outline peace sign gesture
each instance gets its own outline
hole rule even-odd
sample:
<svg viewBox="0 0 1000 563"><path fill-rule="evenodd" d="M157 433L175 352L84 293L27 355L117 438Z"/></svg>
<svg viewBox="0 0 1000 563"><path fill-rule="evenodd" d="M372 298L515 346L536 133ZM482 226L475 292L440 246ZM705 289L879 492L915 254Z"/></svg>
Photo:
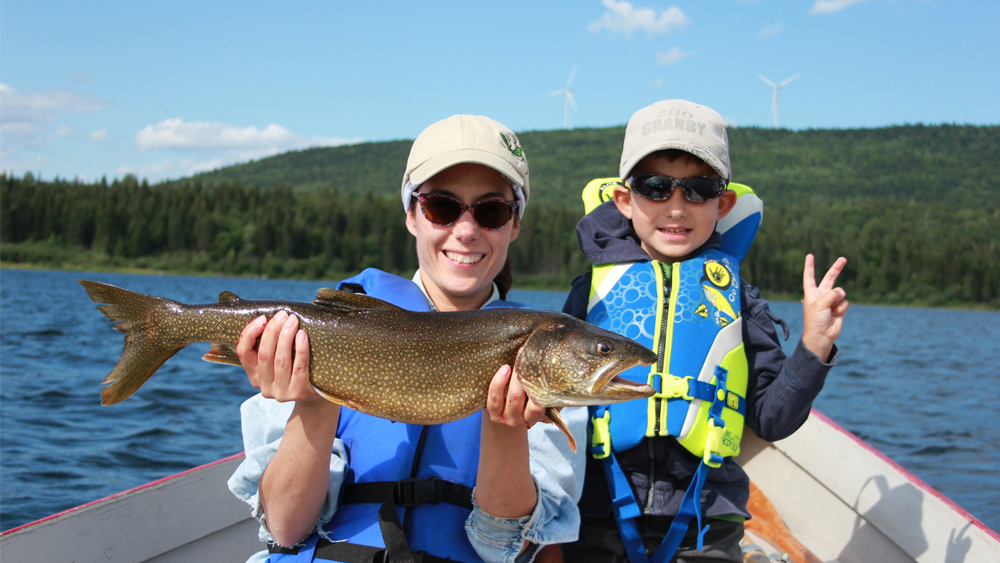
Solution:
<svg viewBox="0 0 1000 563"><path fill-rule="evenodd" d="M846 300L846 292L841 288L833 286L847 261L844 257L838 258L817 287L814 270L814 255L808 254L805 259L803 275L803 288L804 292L803 305L804 326L802 340L805 347L814 353L824 362L828 360L835 340L839 336L849 304Z"/></svg>

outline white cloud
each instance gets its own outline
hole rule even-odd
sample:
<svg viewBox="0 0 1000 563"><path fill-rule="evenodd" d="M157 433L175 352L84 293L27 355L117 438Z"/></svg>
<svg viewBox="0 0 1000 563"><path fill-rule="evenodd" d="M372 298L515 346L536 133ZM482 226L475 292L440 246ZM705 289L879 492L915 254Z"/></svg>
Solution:
<svg viewBox="0 0 1000 563"><path fill-rule="evenodd" d="M816 0L814 4L810 9L809 13L812 15L833 13L844 9L854 4L869 1L867 0Z"/></svg>
<svg viewBox="0 0 1000 563"><path fill-rule="evenodd" d="M679 47L675 46L674 48L666 52L656 51L656 59L659 64L670 65L693 55L697 52L694 50L687 52L682 51Z"/></svg>
<svg viewBox="0 0 1000 563"><path fill-rule="evenodd" d="M672 6L664 10L658 11L651 8L637 8L628 1L602 0L602 5L608 10L598 19L589 23L588 29L595 34L606 28L613 35L620 33L629 38L636 30L643 30L649 36L667 33L673 29L683 29L691 22L678 7Z"/></svg>
<svg viewBox="0 0 1000 563"><path fill-rule="evenodd" d="M169 158L156 162L141 165L137 168L127 167L119 169L117 173L131 173L154 181L170 177L179 177L207 171L236 163L258 159L293 150L324 146L333 146L359 142L363 139L352 139L298 135L279 125L273 123L262 129L253 126L239 127L217 122L186 122L180 118L172 118L144 127L136 133L135 137L139 151L182 151L193 156L179 159Z"/></svg>
<svg viewBox="0 0 1000 563"><path fill-rule="evenodd" d="M663 86L664 82L665 81L661 78L659 79L655 79L649 82L648 85L651 88L658 88Z"/></svg>
<svg viewBox="0 0 1000 563"><path fill-rule="evenodd" d="M779 34L783 31L782 25L780 23L765 27L758 33L757 37L760 39L764 39L768 38L773 37Z"/></svg>
<svg viewBox="0 0 1000 563"><path fill-rule="evenodd" d="M179 118L174 118L152 125L148 125L136 133L136 140L140 151L163 149L205 149L247 151L272 150L276 152L318 146L332 146L356 142L358 139L329 138L325 137L305 137L292 133L280 125L272 124L261 130L253 126L239 127L217 122L185 122Z"/></svg>
<svg viewBox="0 0 1000 563"><path fill-rule="evenodd" d="M2 137L2 156L6 159L24 150L44 150L53 136L52 127L58 118L69 113L83 113L96 111L110 106L106 101L80 93L64 90L20 91L0 82L0 137ZM54 132L59 135L66 135L68 130L64 127Z"/></svg>
<svg viewBox="0 0 1000 563"><path fill-rule="evenodd" d="M75 134L75 131L71 128L67 126L62 126L57 129L57 134L61 136L71 136Z"/></svg>
<svg viewBox="0 0 1000 563"><path fill-rule="evenodd" d="M93 131L90 135L90 138L95 141L102 141L108 138L109 134L106 129L101 129Z"/></svg>

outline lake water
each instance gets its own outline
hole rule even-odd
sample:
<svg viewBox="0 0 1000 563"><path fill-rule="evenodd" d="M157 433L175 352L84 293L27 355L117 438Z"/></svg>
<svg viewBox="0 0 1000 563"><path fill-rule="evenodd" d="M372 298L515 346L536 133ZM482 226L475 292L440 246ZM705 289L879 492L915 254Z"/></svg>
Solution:
<svg viewBox="0 0 1000 563"><path fill-rule="evenodd" d="M254 393L241 369L200 361L208 345L193 345L167 362L137 394L116 406L100 406L100 385L122 350L122 337L96 308L76 279L95 280L188 303L213 303L224 289L246 298L311 301L316 289L334 282L235 279L17 270L0 271L0 529L4 530L242 451L238 405ZM1000 529L1000 421L996 418L1000 395L996 343L1000 341L1000 313L863 306L852 306L839 344L841 351L839 365L832 371L815 407L947 496L995 530ZM550 309L560 309L566 293L513 290L511 299ZM790 352L801 330L801 304L774 302L771 309L789 322L793 337L783 346Z"/></svg>

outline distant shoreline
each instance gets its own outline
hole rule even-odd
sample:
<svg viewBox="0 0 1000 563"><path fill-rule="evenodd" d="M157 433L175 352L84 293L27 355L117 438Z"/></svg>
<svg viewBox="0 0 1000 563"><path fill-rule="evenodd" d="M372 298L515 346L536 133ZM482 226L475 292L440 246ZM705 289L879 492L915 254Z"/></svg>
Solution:
<svg viewBox="0 0 1000 563"><path fill-rule="evenodd" d="M59 267L45 264L0 262L0 269L52 271L70 271L112 273L138 275L165 276L218 277L242 279L264 279L298 281L333 281L347 278L354 274L346 274L339 276L319 278L299 277L270 277L266 275L250 275L221 272L189 271L133 267L115 268L110 267L70 265ZM972 311L998 312L1000 309L978 304L954 303L937 306L933 306L922 303L902 304L863 300L851 297L850 291L847 300L854 304L870 306ZM514 285L513 290L568 292L569 288L564 289L543 284L529 284ZM761 291L769 302L801 302L801 297L789 294Z"/></svg>

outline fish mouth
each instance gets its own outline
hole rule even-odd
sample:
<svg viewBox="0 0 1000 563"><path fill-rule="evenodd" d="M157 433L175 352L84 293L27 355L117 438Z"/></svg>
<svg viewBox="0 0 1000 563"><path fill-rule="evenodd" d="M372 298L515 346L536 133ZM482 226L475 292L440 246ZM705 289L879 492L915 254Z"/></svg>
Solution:
<svg viewBox="0 0 1000 563"><path fill-rule="evenodd" d="M614 368L620 363L620 360L614 360L603 365L595 371L591 378L591 384L587 392L593 395L602 389L623 370L619 370L615 371Z"/></svg>
<svg viewBox="0 0 1000 563"><path fill-rule="evenodd" d="M637 366L647 366L653 363L641 360L628 364L617 359L609 362L598 369L592 377L589 393L595 395L610 388L621 389L631 387L646 387L647 384L634 382L625 378L619 377L619 374L632 367Z"/></svg>

